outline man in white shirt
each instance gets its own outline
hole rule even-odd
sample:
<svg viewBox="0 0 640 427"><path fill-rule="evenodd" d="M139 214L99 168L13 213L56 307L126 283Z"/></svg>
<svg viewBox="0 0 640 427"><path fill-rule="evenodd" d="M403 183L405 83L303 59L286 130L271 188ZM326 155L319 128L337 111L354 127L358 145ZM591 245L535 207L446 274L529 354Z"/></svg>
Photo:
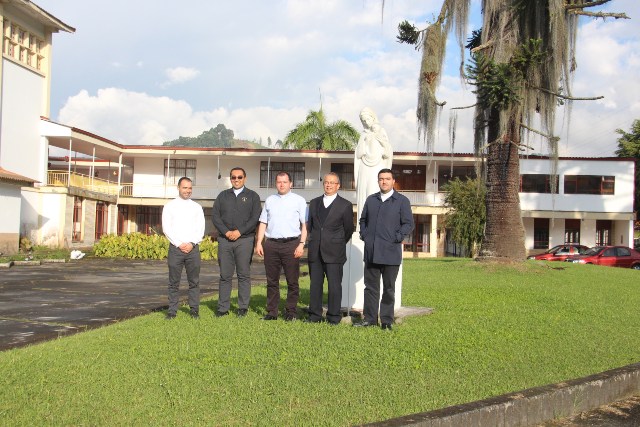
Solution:
<svg viewBox="0 0 640 427"><path fill-rule="evenodd" d="M263 256L267 281L267 314L260 320L276 320L278 315L278 308L280 297L279 283L280 271L284 270L288 288L285 310L285 321L292 321L297 319L297 305L299 298L299 263L302 256L307 235L306 222L307 206L304 198L290 191L293 185L290 174L286 172L279 172L276 177L276 186L278 193L267 198L259 220L258 232L256 242L256 252L259 256Z"/></svg>
<svg viewBox="0 0 640 427"><path fill-rule="evenodd" d="M199 319L199 307L200 303L199 280L201 261L200 252L198 246L204 236L205 222L203 208L191 199L192 191L192 180L186 177L181 177L178 183L178 190L179 196L165 205L162 214L162 220L163 232L170 242L168 256L169 278L168 290L169 308L165 318L169 320L175 318L178 309L179 295L179 288L183 267L186 271L189 286L188 297L188 303L190 307L190 314L192 318Z"/></svg>

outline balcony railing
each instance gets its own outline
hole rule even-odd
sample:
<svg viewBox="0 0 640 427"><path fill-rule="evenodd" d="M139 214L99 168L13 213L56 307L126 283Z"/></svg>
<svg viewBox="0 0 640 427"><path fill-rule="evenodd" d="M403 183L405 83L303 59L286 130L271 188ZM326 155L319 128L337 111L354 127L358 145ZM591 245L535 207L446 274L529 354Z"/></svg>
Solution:
<svg viewBox="0 0 640 427"><path fill-rule="evenodd" d="M178 196L176 185L169 185L145 183L123 183L119 184L101 179L76 173L69 173L65 171L48 171L48 185L62 187L71 186L105 194L114 195L118 194L118 188L120 197L173 199ZM409 198L413 206L441 206L443 202L443 194L430 192L408 191L402 193ZM221 191L225 191L226 187L211 185L196 185L193 190L192 198L197 200L202 199L215 199ZM315 188L293 189L293 191L308 200L323 194L323 188L319 186ZM262 201L269 196L276 193L275 188L255 188ZM356 202L356 190L345 190L340 192L341 196L354 203Z"/></svg>
<svg viewBox="0 0 640 427"><path fill-rule="evenodd" d="M90 176L80 174L73 172L69 174L67 171L48 171L47 185L59 187L76 187L95 192L112 195L116 195L118 192L118 184L113 182Z"/></svg>

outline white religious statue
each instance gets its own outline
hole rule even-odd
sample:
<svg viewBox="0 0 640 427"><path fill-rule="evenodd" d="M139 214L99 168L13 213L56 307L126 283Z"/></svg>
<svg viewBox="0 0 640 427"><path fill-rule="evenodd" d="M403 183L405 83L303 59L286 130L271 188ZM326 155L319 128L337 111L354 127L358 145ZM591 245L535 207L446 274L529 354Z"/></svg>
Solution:
<svg viewBox="0 0 640 427"><path fill-rule="evenodd" d="M355 151L354 174L356 181L357 215L358 222L367 197L370 195L379 191L378 180L378 172L384 168L391 168L392 163L393 151L386 132L379 123L376 115L370 108L364 107L359 115L364 128Z"/></svg>

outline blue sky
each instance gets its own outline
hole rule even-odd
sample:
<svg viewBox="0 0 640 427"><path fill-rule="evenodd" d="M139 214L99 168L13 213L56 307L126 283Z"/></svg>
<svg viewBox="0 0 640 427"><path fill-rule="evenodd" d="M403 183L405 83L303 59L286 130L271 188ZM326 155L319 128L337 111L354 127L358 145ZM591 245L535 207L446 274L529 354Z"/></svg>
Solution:
<svg viewBox="0 0 640 427"><path fill-rule="evenodd" d="M155 0L113 0L107 3L88 0L38 0L34 2L77 30L75 34L54 34L53 75L51 118L125 144L158 144L182 136L194 136L222 122L239 138L265 142L282 138L313 109L319 109L321 93L323 107L330 120L345 119L361 130L358 114L365 105L375 110L396 151L425 151L417 136L415 114L420 53L395 41L397 24L404 18L422 27L440 11L441 0L385 0L384 21L381 15L381 0L186 0L180 3L162 3ZM599 21L582 18L578 41L578 66L573 87L574 96L606 96L603 101L574 103L569 130L559 128L562 156L612 156L616 146L615 128L629 129L634 119L640 119L640 3L636 0L614 0L607 9L626 12L632 19ZM447 107L473 105L473 95L462 87L457 72L458 52L452 43L438 98L447 101ZM469 152L473 149L470 112L459 114L455 152ZM435 148L436 152L449 152L448 131L449 109L444 108ZM529 142L535 152L546 154L544 142L534 138ZM480 1L473 1L477 11Z"/></svg>

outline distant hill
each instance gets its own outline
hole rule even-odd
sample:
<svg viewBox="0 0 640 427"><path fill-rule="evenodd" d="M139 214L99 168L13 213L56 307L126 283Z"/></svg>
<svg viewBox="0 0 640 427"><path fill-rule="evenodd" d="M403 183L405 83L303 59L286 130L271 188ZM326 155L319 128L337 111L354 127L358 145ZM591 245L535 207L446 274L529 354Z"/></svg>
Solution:
<svg viewBox="0 0 640 427"><path fill-rule="evenodd" d="M224 124L219 124L214 128L212 128L195 137L180 137L174 140L164 142L162 146L193 147L208 147L231 148L239 148L262 149L268 148L257 143L246 140L234 138L234 132L226 127Z"/></svg>

